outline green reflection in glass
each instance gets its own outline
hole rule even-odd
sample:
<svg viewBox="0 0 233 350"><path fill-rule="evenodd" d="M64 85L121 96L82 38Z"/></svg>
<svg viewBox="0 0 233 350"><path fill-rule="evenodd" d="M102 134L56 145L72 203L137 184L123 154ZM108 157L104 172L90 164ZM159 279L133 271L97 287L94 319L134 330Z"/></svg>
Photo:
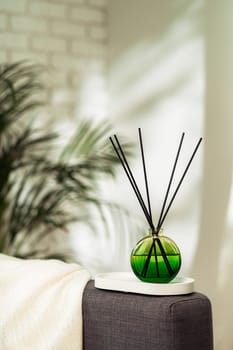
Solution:
<svg viewBox="0 0 233 350"><path fill-rule="evenodd" d="M174 279L180 269L181 265L181 255L179 250L177 246L174 241L167 237L162 235L160 231L159 235L149 235L141 239L133 250L131 254L131 266L135 274L141 281L155 283L167 283Z"/></svg>

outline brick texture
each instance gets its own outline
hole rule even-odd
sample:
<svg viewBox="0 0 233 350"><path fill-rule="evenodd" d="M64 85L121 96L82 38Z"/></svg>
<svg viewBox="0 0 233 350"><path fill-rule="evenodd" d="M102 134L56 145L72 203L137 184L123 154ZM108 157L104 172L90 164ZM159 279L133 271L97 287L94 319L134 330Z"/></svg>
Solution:
<svg viewBox="0 0 233 350"><path fill-rule="evenodd" d="M27 0L17 0L19 1L11 0L0 0L0 11L3 11L9 13L16 13L20 14L21 13L25 13L26 10Z"/></svg>
<svg viewBox="0 0 233 350"><path fill-rule="evenodd" d="M6 30L7 26L7 19L6 15L0 14L0 30Z"/></svg>
<svg viewBox="0 0 233 350"><path fill-rule="evenodd" d="M19 48L24 49L28 47L28 38L22 34L17 33L5 32L0 32L0 47L3 48L11 48L12 50L16 48L18 49Z"/></svg>
<svg viewBox="0 0 233 350"><path fill-rule="evenodd" d="M107 0L89 0L89 4L93 4L92 5L104 8L106 8L107 4Z"/></svg>
<svg viewBox="0 0 233 350"><path fill-rule="evenodd" d="M105 13L100 9L90 7L84 6L86 7L80 7L73 7L72 11L71 12L71 19L74 20L91 24L92 23L104 23L105 19Z"/></svg>
<svg viewBox="0 0 233 350"><path fill-rule="evenodd" d="M32 38L32 48L40 51L59 52L66 52L66 42L64 39L60 38L55 38L51 36L36 36Z"/></svg>
<svg viewBox="0 0 233 350"><path fill-rule="evenodd" d="M66 6L62 4L58 4L42 1L31 1L29 5L29 8L30 14L37 16L53 18L65 18L65 16Z"/></svg>
<svg viewBox="0 0 233 350"><path fill-rule="evenodd" d="M34 63L44 64L48 90L47 96L49 100L48 113L44 112L44 116L49 118L49 114L55 120L64 120L64 116L72 119L80 111L85 114L85 105L93 104L93 111L98 111L93 102L98 100L98 94L102 95L106 92L101 90L103 84L95 89L91 82L98 80L104 81L107 52L107 39L108 35L107 22L107 0L0 0L0 63L13 62L26 59ZM90 87L90 94L86 87ZM85 96L86 101L82 100Z"/></svg>
<svg viewBox="0 0 233 350"><path fill-rule="evenodd" d="M86 29L84 25L80 24L72 23L65 21L53 21L51 24L51 29L53 34L58 35L62 37L71 38L76 38L83 37L84 39L85 35Z"/></svg>
<svg viewBox="0 0 233 350"><path fill-rule="evenodd" d="M4 51L0 50L0 61L2 62L6 62L7 60L7 52L2 52Z"/></svg>
<svg viewBox="0 0 233 350"><path fill-rule="evenodd" d="M23 32L34 33L32 32L41 33L47 33L47 27L48 25L46 20L44 19L33 18L26 16L17 16L13 15L15 16L11 16L10 20L12 31Z"/></svg>
<svg viewBox="0 0 233 350"><path fill-rule="evenodd" d="M101 26L93 25L95 26L91 26L89 31L90 33L90 37L95 40L103 42L106 42L107 38L108 35L106 26Z"/></svg>

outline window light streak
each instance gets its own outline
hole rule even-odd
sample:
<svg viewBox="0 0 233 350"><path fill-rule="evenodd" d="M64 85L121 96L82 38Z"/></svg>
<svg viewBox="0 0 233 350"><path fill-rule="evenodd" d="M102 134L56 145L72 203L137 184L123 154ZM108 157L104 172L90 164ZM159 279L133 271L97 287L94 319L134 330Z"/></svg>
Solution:
<svg viewBox="0 0 233 350"><path fill-rule="evenodd" d="M229 271L231 271L231 267L233 263L232 249L233 245L233 182L232 184L229 199L227 216L226 219L226 234L224 239L223 244L220 248L221 248L221 252L219 260L219 269L217 275L219 279L218 282L220 290L224 285L229 277Z"/></svg>

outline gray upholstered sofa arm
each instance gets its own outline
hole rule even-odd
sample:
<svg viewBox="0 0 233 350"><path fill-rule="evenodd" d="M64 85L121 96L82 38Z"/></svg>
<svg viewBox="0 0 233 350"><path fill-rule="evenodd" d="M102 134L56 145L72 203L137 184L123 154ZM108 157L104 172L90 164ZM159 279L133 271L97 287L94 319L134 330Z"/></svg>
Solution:
<svg viewBox="0 0 233 350"><path fill-rule="evenodd" d="M213 350L212 314L211 309L211 305L207 297L199 293L193 293L188 295L172 296L149 296L100 290L95 288L92 280L86 286L83 297L83 349L86 350L194 350Z"/></svg>

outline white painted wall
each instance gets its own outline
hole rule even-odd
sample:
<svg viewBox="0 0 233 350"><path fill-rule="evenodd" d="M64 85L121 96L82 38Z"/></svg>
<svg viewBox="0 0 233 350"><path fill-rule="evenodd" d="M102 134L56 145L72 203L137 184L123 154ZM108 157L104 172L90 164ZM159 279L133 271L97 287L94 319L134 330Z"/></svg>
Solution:
<svg viewBox="0 0 233 350"><path fill-rule="evenodd" d="M79 114L97 117L104 115L106 110L106 86L105 81L106 67L107 31L107 5L106 0L0 0L0 62L10 62L27 59L45 66L44 80L48 88L44 97L48 105L44 113L43 123L49 119L59 121L61 127L65 127L68 122L72 123ZM92 102L90 105L90 96L92 96Z"/></svg>
<svg viewBox="0 0 233 350"><path fill-rule="evenodd" d="M111 100L111 114L118 134L128 134L132 139L137 140L137 127L142 127L144 135L154 217L157 218L181 132L187 131L183 149L183 158L179 165L182 169L199 136L205 137L202 147L189 172L172 208L164 226L165 233L175 240L180 247L183 257L182 274L192 276L196 279L196 289L208 295L211 300L213 308L215 345L215 350L229 350L233 348L232 324L232 303L233 231L232 227L233 217L232 185L233 127L233 64L232 32L233 28L233 1L195 1L181 0L175 1L143 0L109 0L109 29L110 59L109 63ZM119 174L119 187L111 189L110 194L136 212L140 211L123 172ZM135 173L141 177L141 163L139 158L133 164ZM139 181L143 182L142 176Z"/></svg>

